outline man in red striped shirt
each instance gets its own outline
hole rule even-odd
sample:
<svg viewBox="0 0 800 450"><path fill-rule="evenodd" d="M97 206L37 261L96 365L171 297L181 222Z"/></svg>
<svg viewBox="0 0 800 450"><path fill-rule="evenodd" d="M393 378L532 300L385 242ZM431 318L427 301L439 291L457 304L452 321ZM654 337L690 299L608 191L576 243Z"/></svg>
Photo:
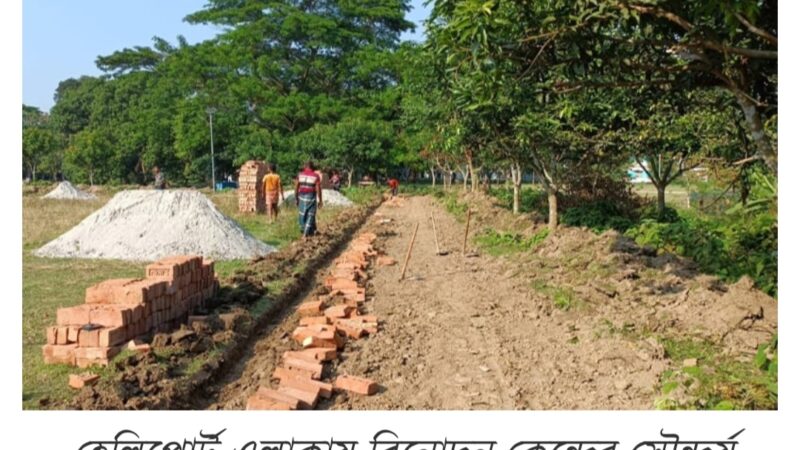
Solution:
<svg viewBox="0 0 800 450"><path fill-rule="evenodd" d="M305 164L304 168L298 175L295 182L295 199L299 213L299 223L302 235L304 240L308 237L316 234L316 210L323 207L321 183L320 177L315 171L314 163L309 161Z"/></svg>

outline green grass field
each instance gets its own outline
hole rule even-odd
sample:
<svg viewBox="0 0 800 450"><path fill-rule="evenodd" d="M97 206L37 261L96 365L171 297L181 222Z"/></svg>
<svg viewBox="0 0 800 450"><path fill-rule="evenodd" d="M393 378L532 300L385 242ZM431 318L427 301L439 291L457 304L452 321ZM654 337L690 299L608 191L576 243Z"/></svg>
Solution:
<svg viewBox="0 0 800 450"><path fill-rule="evenodd" d="M98 200L89 202L45 200L39 198L47 189L24 193L23 199L23 408L36 409L47 405L40 405L41 399L61 400L69 397L71 392L67 385L68 374L84 370L62 365L44 365L40 348L45 342L45 327L55 324L56 308L83 304L85 289L91 285L110 278L143 276L145 264L110 260L40 258L31 254L35 249L66 232L90 214L104 205L119 188L98 191ZM239 214L235 190L213 193L209 190L203 190L223 213L231 217L257 238L279 248L300 237L294 205L284 209L275 224L268 224L264 215ZM218 261L216 267L218 275L223 278L245 264L244 260ZM319 221L323 222L335 216L336 209L324 208L319 211ZM352 195L355 201L359 203L358 195ZM92 369L98 373L105 373L99 369Z"/></svg>

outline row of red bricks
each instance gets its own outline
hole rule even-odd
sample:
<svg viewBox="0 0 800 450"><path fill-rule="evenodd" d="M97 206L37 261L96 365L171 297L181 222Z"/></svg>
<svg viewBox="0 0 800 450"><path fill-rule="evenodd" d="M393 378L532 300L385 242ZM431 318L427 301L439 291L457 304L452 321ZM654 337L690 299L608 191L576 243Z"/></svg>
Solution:
<svg viewBox="0 0 800 450"><path fill-rule="evenodd" d="M298 307L299 325L292 334L292 338L303 349L295 351L287 351L282 356L281 366L277 367L271 377L279 382L276 389L262 386L247 401L247 410L282 410L313 409L321 398L330 398L336 390L363 395L373 395L377 390L377 383L365 378L347 375L336 376L332 381L323 381L325 363L336 360L340 351L344 349L347 339L358 339L378 332L378 317L362 314L361 309L366 300L366 291L362 284L367 280L367 270L368 258L378 256L372 245L377 237L374 233L365 233L358 236L337 260L331 274L324 282L329 292L315 300L303 303Z"/></svg>
<svg viewBox="0 0 800 450"><path fill-rule="evenodd" d="M85 367L92 365L107 365L110 359L120 352L121 345L133 339L144 337L153 332L167 332L177 327L194 311L205 306L217 292L218 282L215 277L213 260L204 260L201 256L176 256L163 259L147 266L144 279L114 279L104 281L86 289L85 304L57 309L56 325L46 328L47 344L43 346L43 355L46 364L60 363Z"/></svg>
<svg viewBox="0 0 800 450"><path fill-rule="evenodd" d="M241 166L239 174L237 191L239 210L241 212L263 212L266 208L266 201L265 194L261 186L263 178L266 174L266 167L264 163L250 160Z"/></svg>

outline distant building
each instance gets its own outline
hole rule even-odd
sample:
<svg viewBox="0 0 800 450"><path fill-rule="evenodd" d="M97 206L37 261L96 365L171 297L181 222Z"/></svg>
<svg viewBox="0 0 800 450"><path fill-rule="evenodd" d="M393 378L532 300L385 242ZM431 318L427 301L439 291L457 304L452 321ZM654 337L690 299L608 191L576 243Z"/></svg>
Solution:
<svg viewBox="0 0 800 450"><path fill-rule="evenodd" d="M628 178L631 183L650 183L651 179L643 168L637 163L630 166L627 171Z"/></svg>

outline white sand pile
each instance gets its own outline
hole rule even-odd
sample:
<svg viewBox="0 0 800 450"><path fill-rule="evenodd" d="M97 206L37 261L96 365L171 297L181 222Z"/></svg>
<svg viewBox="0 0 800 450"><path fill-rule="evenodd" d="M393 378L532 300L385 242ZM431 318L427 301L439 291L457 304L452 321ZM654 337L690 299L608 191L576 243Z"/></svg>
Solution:
<svg viewBox="0 0 800 450"><path fill-rule="evenodd" d="M36 256L114 259L141 261L149 261L172 255L195 254L222 260L251 258L273 252L274 248L258 240L217 209L212 202L201 193L190 190L134 190L117 193L104 207L89 216L69 231L35 251Z"/></svg>
<svg viewBox="0 0 800 450"><path fill-rule="evenodd" d="M95 200L98 198L94 195L80 190L75 187L68 181L62 181L50 192L41 198L48 199L73 200Z"/></svg>
<svg viewBox="0 0 800 450"><path fill-rule="evenodd" d="M347 207L352 206L355 204L341 193L332 189L323 189L322 194L323 206L338 206ZM295 205L295 199L294 190L284 191L285 202L281 202L278 204L288 203L286 204Z"/></svg>

